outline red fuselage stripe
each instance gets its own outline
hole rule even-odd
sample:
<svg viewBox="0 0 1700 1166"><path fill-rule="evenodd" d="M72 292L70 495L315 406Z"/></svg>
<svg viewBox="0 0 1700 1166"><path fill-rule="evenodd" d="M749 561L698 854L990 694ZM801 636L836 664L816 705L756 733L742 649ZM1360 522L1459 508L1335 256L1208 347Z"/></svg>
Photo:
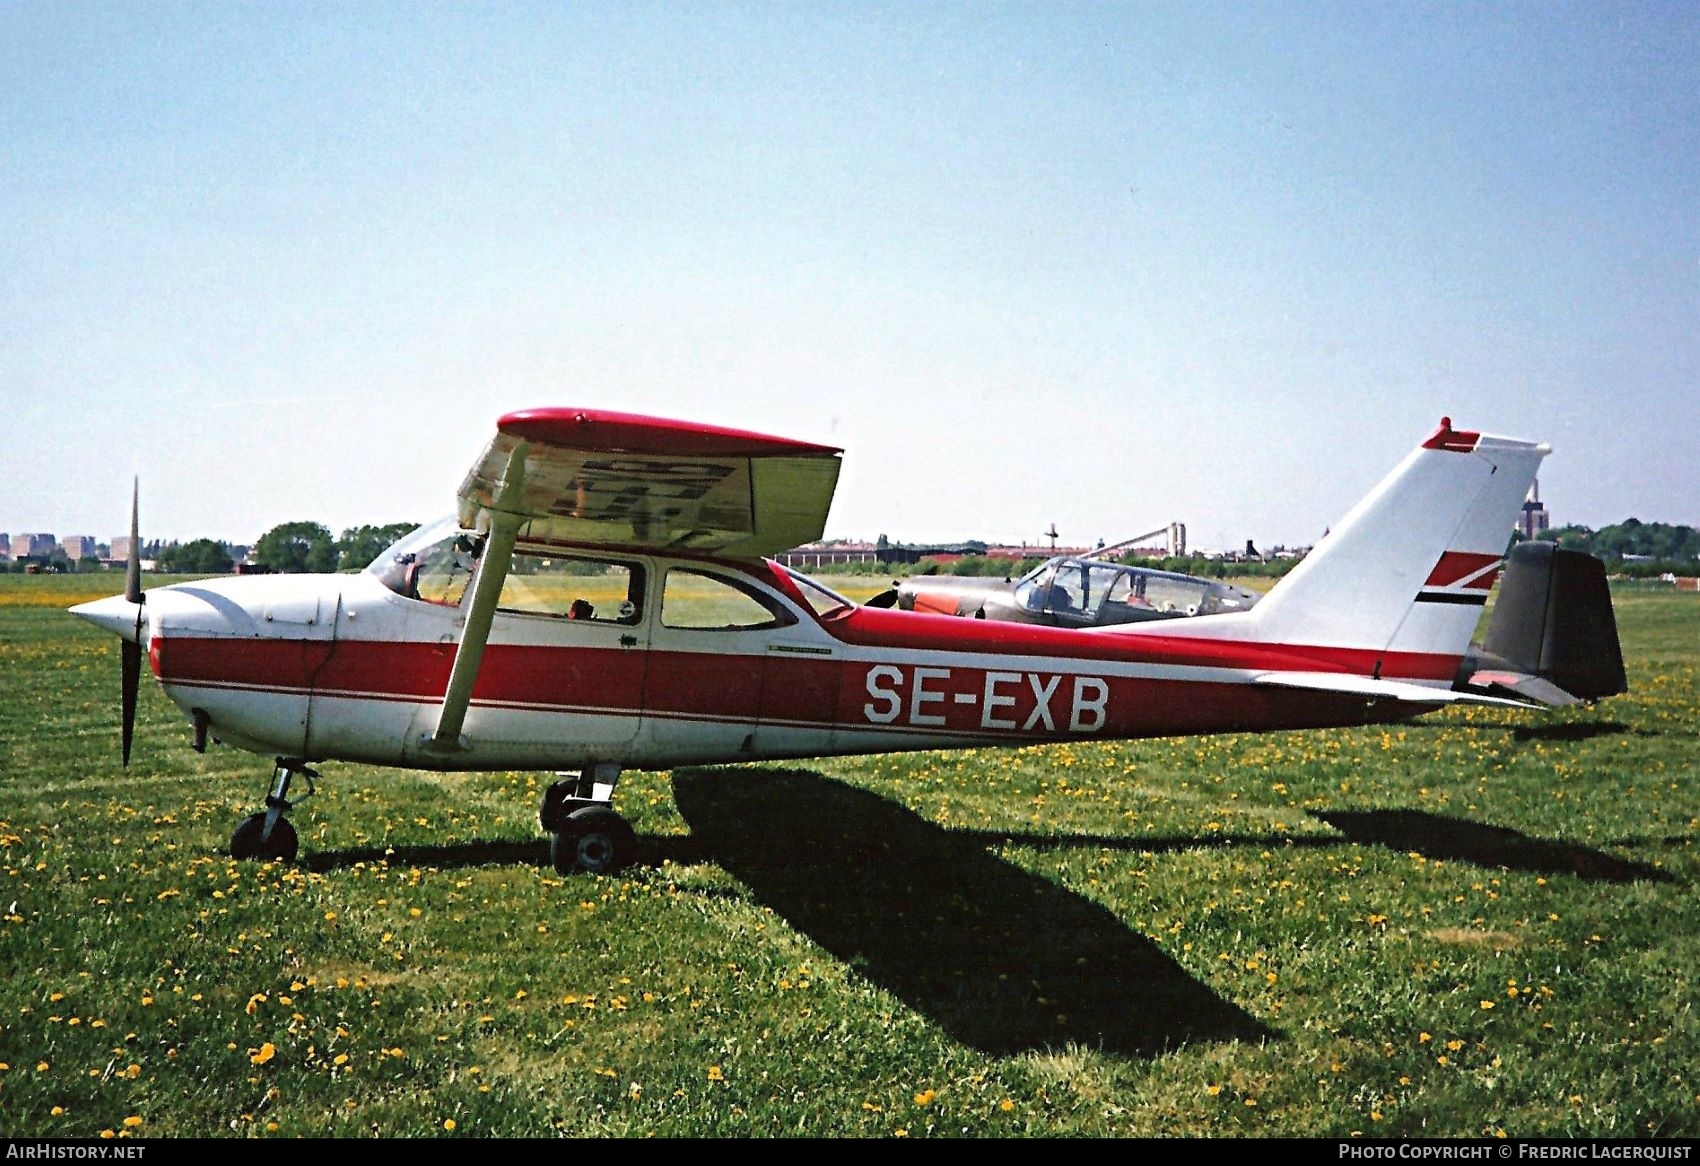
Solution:
<svg viewBox="0 0 1700 1166"><path fill-rule="evenodd" d="M662 720L757 724L970 738L1046 739L1076 734L1107 738L1338 724L1366 702L1359 696L1180 678L1118 675L1105 665L1150 661L1266 671L1275 659L1291 667L1289 650L1178 640L1155 653L1130 649L1080 659L1081 632L1064 632L1075 651L988 658L990 646L937 661L887 661L612 648L489 645L471 698L475 706L563 714L653 717ZM149 656L163 684L180 687L425 704L441 701L452 658L448 644L347 640L335 642L172 636L154 639ZM1374 657L1371 653L1306 649L1305 670ZM1451 679L1458 660L1410 655L1437 679Z"/></svg>

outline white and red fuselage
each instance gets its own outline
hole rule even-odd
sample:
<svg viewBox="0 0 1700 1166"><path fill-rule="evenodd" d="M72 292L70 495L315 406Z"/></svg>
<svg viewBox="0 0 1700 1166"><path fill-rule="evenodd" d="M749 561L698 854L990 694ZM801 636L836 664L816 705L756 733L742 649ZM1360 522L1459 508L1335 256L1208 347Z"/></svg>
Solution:
<svg viewBox="0 0 1700 1166"><path fill-rule="evenodd" d="M1450 691L1544 446L1452 430L1445 422L1251 611L1086 631L860 607L833 598L767 559L554 541L530 551L594 555L634 581L621 621L495 610L455 749L431 748L470 603L414 599L376 566L362 575L240 577L150 589L141 612L120 598L83 606L78 614L142 641L165 693L218 739L262 754L435 769L663 768L685 764L1010 744L1315 727L1404 718L1465 697ZM725 582L771 614L761 626L673 626L665 595L674 572ZM657 462L606 463L631 478ZM585 470L566 482L585 496Z"/></svg>

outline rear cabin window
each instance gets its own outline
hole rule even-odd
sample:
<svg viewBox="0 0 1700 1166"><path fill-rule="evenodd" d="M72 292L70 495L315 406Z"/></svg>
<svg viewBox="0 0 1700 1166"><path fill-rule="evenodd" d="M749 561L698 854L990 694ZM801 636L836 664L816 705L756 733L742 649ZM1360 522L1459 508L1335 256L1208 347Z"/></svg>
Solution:
<svg viewBox="0 0 1700 1166"><path fill-rule="evenodd" d="M497 606L501 612L608 623L635 624L641 619L642 570L634 565L621 562L515 552Z"/></svg>
<svg viewBox="0 0 1700 1166"><path fill-rule="evenodd" d="M666 628L709 630L750 630L781 627L795 622L795 617L776 599L750 586L703 572L685 569L668 570L662 598L661 623Z"/></svg>

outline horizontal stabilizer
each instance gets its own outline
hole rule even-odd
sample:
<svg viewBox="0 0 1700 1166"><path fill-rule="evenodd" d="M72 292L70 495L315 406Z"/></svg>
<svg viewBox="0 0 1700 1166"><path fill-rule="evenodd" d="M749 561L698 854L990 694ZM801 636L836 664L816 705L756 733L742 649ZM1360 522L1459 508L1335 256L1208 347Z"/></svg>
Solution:
<svg viewBox="0 0 1700 1166"><path fill-rule="evenodd" d="M1267 685L1435 706L1462 703L1526 708L1533 707L1529 701L1493 696L1473 691L1463 691L1341 673L1266 672L1252 676L1252 683Z"/></svg>
<svg viewBox="0 0 1700 1166"><path fill-rule="evenodd" d="M1469 676L1464 682L1464 688L1482 692L1501 691L1511 693L1526 700L1552 707L1567 707L1584 703L1582 699L1544 678L1526 673L1499 671L1481 671Z"/></svg>

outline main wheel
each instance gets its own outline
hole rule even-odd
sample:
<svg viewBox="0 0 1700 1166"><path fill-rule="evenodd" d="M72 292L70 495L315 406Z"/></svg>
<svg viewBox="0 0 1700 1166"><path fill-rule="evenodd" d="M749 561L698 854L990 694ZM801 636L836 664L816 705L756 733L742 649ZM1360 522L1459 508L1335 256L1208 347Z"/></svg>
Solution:
<svg viewBox="0 0 1700 1166"><path fill-rule="evenodd" d="M588 806L575 811L567 817L561 829L552 836L551 855L556 872L563 875L579 872L594 874L612 873L629 864L635 856L636 836L630 825L612 809L604 806Z"/></svg>
<svg viewBox="0 0 1700 1166"><path fill-rule="evenodd" d="M293 862L298 852L298 837L295 829L288 819L279 817L268 840L263 838L266 813L256 813L244 820L231 836L230 850L232 858L240 860L255 859L263 861L275 860L285 862Z"/></svg>

